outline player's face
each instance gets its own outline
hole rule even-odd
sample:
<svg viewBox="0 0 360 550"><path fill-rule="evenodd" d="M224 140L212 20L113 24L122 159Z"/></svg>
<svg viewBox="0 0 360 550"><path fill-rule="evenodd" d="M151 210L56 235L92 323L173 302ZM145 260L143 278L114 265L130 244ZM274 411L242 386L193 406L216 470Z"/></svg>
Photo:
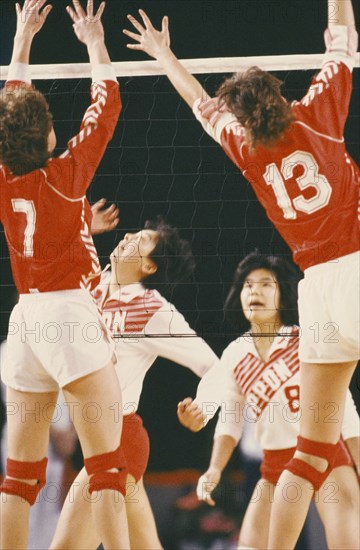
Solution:
<svg viewBox="0 0 360 550"><path fill-rule="evenodd" d="M56 146L56 141L57 143L56 136L56 135L53 127L52 127L48 136L48 152L51 153L53 152Z"/></svg>
<svg viewBox="0 0 360 550"><path fill-rule="evenodd" d="M249 273L245 281L240 294L240 300L242 309L245 316L248 321L253 324L276 323L280 323L280 294L279 287L275 274L266 269L256 269Z"/></svg>
<svg viewBox="0 0 360 550"><path fill-rule="evenodd" d="M140 263L140 261L147 257L154 251L159 239L159 235L157 231L147 229L143 229L136 233L126 233L124 237L112 253L111 258L119 261L121 260L130 264L131 263L135 264Z"/></svg>

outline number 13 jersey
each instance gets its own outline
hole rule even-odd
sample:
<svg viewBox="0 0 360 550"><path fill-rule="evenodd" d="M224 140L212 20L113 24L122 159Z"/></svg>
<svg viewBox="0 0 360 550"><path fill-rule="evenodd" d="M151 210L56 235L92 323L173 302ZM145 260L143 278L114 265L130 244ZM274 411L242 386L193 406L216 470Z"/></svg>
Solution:
<svg viewBox="0 0 360 550"><path fill-rule="evenodd" d="M217 141L251 184L259 200L264 207L269 218L292 250L294 260L303 271L308 267L335 259L357 251L360 246L360 235L358 214L359 192L359 169L346 151L343 134L352 90L352 72L357 44L357 34L355 30L344 26L335 26L325 32L327 50L322 68L314 78L308 92L300 102L293 102L292 107L294 119L280 141L271 150L259 145L252 152L246 143L244 129L231 112L219 107L217 97L206 101L197 100L192 109L208 134Z"/></svg>

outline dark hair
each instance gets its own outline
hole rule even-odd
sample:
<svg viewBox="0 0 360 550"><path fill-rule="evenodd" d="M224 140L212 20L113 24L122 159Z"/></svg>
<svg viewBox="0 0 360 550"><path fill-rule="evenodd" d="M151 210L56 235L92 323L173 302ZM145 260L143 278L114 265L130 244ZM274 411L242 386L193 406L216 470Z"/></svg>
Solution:
<svg viewBox="0 0 360 550"><path fill-rule="evenodd" d="M282 135L294 118L292 112L290 104L282 97L280 90L282 82L273 75L256 67L251 67L247 71L235 74L223 82L217 93L220 104L225 104L245 129L246 140L251 150L258 145L270 147L283 136Z"/></svg>
<svg viewBox="0 0 360 550"><path fill-rule="evenodd" d="M158 242L149 257L154 261L157 266L157 271L142 281L143 285L147 288L155 288L163 294L170 294L177 284L190 278L195 268L195 262L189 242L181 238L178 229L169 225L160 215L154 220L147 220L144 227L157 232L159 236Z"/></svg>
<svg viewBox="0 0 360 550"><path fill-rule="evenodd" d="M247 276L253 271L257 269L265 269L271 271L276 277L279 286L280 294L280 309L279 313L281 321L285 326L290 326L298 323L297 292L297 286L300 276L298 269L295 265L280 257L260 254L259 252L255 251L246 256L238 265L236 269L232 286L227 296L224 308L226 318L234 328L243 332L249 329L250 325L243 312L240 300L240 294Z"/></svg>
<svg viewBox="0 0 360 550"><path fill-rule="evenodd" d="M52 125L52 117L45 97L38 91L23 86L16 88L3 88L0 93L0 162L7 166L14 175L18 176L26 174L34 170L44 167L50 155L48 151L48 138Z"/></svg>

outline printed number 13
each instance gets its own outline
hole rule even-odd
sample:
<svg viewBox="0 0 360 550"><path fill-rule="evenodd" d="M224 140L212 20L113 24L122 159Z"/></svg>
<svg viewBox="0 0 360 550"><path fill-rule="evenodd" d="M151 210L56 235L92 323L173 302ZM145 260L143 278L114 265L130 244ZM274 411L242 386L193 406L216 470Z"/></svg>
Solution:
<svg viewBox="0 0 360 550"><path fill-rule="evenodd" d="M36 217L36 211L35 206L32 200L18 199L12 199L12 204L14 212L23 213L26 215L26 226L24 234L24 257L32 257L34 253L33 240L33 236L35 231Z"/></svg>
<svg viewBox="0 0 360 550"><path fill-rule="evenodd" d="M285 219L297 219L297 211L300 211L311 214L326 206L329 202L332 193L332 189L328 180L324 175L319 174L319 167L314 158L310 153L299 151L296 152L283 159L280 172L275 163L267 165L265 174L263 176L267 184L272 186L276 197L278 206L283 210ZM301 166L305 169L303 174L295 179L301 190L312 188L317 192L312 198L307 199L302 195L297 196L291 201L285 186L285 181L293 177L293 171L296 166Z"/></svg>

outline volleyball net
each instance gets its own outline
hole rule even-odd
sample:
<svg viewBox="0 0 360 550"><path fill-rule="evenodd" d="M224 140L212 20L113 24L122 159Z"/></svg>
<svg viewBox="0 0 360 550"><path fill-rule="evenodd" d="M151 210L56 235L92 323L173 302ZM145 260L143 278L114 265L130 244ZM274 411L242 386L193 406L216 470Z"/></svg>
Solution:
<svg viewBox="0 0 360 550"><path fill-rule="evenodd" d="M173 88L156 61L113 63L120 83L123 108L115 133L88 193L90 204L105 196L109 203L115 202L120 210L120 224L114 232L96 237L95 242L104 266L110 253L126 231L141 230L145 221L160 214L170 223L179 228L182 237L190 240L197 267L193 280L179 285L172 299L198 333L210 337L222 337L231 331L224 323L223 306L237 264L246 254L256 249L263 253L280 254L290 258L289 249L269 221L251 188L238 169L227 157L220 147L206 135L188 107ZM47 97L53 117L58 142L57 155L66 148L67 141L77 132L85 110L89 104L90 64L67 64L63 65L32 65L32 76L35 84ZM235 58L189 59L181 61L189 71L197 75L207 92L213 95L227 74L255 65L275 73L284 83L283 93L290 101L304 96L314 74L321 66L323 54ZM345 136L349 153L359 163L358 117L359 91L359 57L354 74L354 87ZM8 313L13 304L10 298L12 286L8 255L2 233L1 240L2 274L1 279L1 334L6 334ZM0 67L0 80L6 80L7 67Z"/></svg>

